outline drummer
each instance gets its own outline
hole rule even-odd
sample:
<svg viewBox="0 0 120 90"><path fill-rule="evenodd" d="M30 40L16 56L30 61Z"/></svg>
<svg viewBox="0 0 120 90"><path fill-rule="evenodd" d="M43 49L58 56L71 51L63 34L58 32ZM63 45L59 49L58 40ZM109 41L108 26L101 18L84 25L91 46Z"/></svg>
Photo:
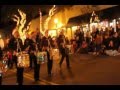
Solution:
<svg viewBox="0 0 120 90"><path fill-rule="evenodd" d="M33 67L33 62L32 57L31 53L32 55L32 50L35 51L34 42L32 39L31 35L27 34L26 37L25 41L24 42L24 49L27 53L28 51L29 56L30 64L29 66L31 70Z"/></svg>
<svg viewBox="0 0 120 90"><path fill-rule="evenodd" d="M48 30L46 30L45 35L42 39L42 50L47 52L47 66L48 76L51 76L52 64L52 60L50 60L50 52L49 51L51 46L50 43L50 39L52 38L48 37Z"/></svg>
<svg viewBox="0 0 120 90"><path fill-rule="evenodd" d="M13 34L13 38L10 40L9 45L13 45L13 47L11 49L15 52L17 53L22 51L23 49L23 44L21 39L20 38L19 32L16 30L17 31ZM23 83L23 76L24 68L22 67L17 66L17 74L16 72L17 79L17 83L18 85L22 85ZM17 59L17 58L16 57L16 59Z"/></svg>
<svg viewBox="0 0 120 90"><path fill-rule="evenodd" d="M37 48L37 44L36 37L37 37L35 33L34 32L31 34L30 45L30 49L29 47L30 55L30 61L31 63L30 62L31 67L30 65L31 69L32 67L31 68L32 64L33 61L34 69L34 78L35 82L40 81L40 65L41 64L37 63L37 60L36 53L38 49Z"/></svg>
<svg viewBox="0 0 120 90"><path fill-rule="evenodd" d="M64 58L66 58L67 68L70 69L69 56L67 51L66 53L66 43L65 36L63 31L62 30L57 40L57 45L58 43L60 53L62 56L59 64L61 69L61 66L64 60Z"/></svg>

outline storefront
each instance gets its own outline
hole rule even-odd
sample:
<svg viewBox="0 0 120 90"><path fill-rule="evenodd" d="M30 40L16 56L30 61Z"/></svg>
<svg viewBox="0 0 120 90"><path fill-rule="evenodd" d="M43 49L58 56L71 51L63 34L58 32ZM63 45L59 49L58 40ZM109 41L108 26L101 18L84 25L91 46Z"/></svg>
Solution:
<svg viewBox="0 0 120 90"><path fill-rule="evenodd" d="M49 35L52 37L56 37L57 35L57 30L49 30L48 32L48 36Z"/></svg>
<svg viewBox="0 0 120 90"><path fill-rule="evenodd" d="M70 18L67 24L67 27L71 28L71 38L74 38L74 35L77 29L80 29L84 31L85 34L88 30L89 32L89 24L90 14L84 14L86 15L81 15L76 17Z"/></svg>
<svg viewBox="0 0 120 90"><path fill-rule="evenodd" d="M110 8L102 10L103 11L99 11L100 14L101 12L100 16L101 22L100 23L102 24L100 24L103 29L105 28L109 28L110 27L114 28L115 32L117 30L117 26L119 23L120 18L119 20L120 15L120 11L119 13L120 7L120 6L116 6L111 8Z"/></svg>

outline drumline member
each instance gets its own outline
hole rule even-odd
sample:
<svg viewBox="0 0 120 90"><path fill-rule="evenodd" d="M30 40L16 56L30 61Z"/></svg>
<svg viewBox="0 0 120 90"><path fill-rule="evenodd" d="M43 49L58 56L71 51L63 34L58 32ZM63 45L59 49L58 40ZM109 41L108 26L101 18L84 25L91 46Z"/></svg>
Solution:
<svg viewBox="0 0 120 90"><path fill-rule="evenodd" d="M27 51L27 52L29 55L30 64L29 67L31 70L33 67L33 62L32 55L32 51L35 51L34 42L31 38L30 35L28 35L27 33L26 38L24 42L24 50Z"/></svg>
<svg viewBox="0 0 120 90"><path fill-rule="evenodd" d="M63 33L64 32L61 32L57 40L58 40L58 44L60 53L62 56L59 63L61 69L61 66L63 62L64 58L66 58L67 68L70 69L69 56L69 52L68 54L65 41L65 37Z"/></svg>
<svg viewBox="0 0 120 90"><path fill-rule="evenodd" d="M14 46L14 53L16 53L16 55L23 50L23 44L21 39L20 39L18 31L17 30L14 34L13 44ZM17 59L17 74L16 72L17 79L17 83L18 85L22 85L23 83L23 77L24 67L20 67L19 65L20 65L18 62L18 57L14 59Z"/></svg>
<svg viewBox="0 0 120 90"><path fill-rule="evenodd" d="M36 43L34 43L35 50L33 56L34 68L34 78L35 82L38 81L40 81L40 63L37 63L37 58L36 54L39 50L37 44L37 43L41 43L36 40Z"/></svg>
<svg viewBox="0 0 120 90"><path fill-rule="evenodd" d="M34 36L37 36L33 34L33 38L32 36L29 49L30 55L30 62L31 60L30 65L31 65L30 68L32 65L32 61L34 65L34 78L35 82L38 81L39 81L40 75L39 77L40 69L40 65L41 64L37 63L37 58L36 53L38 49L37 50L37 46L36 37Z"/></svg>
<svg viewBox="0 0 120 90"><path fill-rule="evenodd" d="M50 51L50 38L48 36L48 30L47 32L46 30L45 35L42 39L42 51L45 51L47 54L47 68L48 76L51 76L52 66L53 62L50 58L50 54L49 49Z"/></svg>

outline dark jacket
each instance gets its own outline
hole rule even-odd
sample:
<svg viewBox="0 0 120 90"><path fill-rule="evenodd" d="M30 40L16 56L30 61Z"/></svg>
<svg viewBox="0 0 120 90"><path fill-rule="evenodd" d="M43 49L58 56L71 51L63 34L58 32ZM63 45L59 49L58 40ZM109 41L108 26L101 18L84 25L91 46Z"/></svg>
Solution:
<svg viewBox="0 0 120 90"><path fill-rule="evenodd" d="M114 47L117 51L119 47L119 38L117 37L113 37L112 39L114 46Z"/></svg>
<svg viewBox="0 0 120 90"><path fill-rule="evenodd" d="M48 47L49 46L48 39L49 38L43 37L41 43L42 47Z"/></svg>
<svg viewBox="0 0 120 90"><path fill-rule="evenodd" d="M8 44L9 49L17 51L17 47L18 49L17 45L19 42L20 47L19 50L20 52L20 49L23 50L23 44L21 39L19 38L13 38L15 37L11 38Z"/></svg>

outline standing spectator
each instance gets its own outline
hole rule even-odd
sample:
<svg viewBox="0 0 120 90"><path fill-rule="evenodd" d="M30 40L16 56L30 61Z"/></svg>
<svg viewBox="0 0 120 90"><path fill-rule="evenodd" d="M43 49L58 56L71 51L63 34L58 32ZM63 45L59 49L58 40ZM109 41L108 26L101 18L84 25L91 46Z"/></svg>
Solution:
<svg viewBox="0 0 120 90"><path fill-rule="evenodd" d="M95 49L96 55L99 55L100 53L102 42L103 41L102 36L101 36L98 34L97 34L95 39L96 51Z"/></svg>

